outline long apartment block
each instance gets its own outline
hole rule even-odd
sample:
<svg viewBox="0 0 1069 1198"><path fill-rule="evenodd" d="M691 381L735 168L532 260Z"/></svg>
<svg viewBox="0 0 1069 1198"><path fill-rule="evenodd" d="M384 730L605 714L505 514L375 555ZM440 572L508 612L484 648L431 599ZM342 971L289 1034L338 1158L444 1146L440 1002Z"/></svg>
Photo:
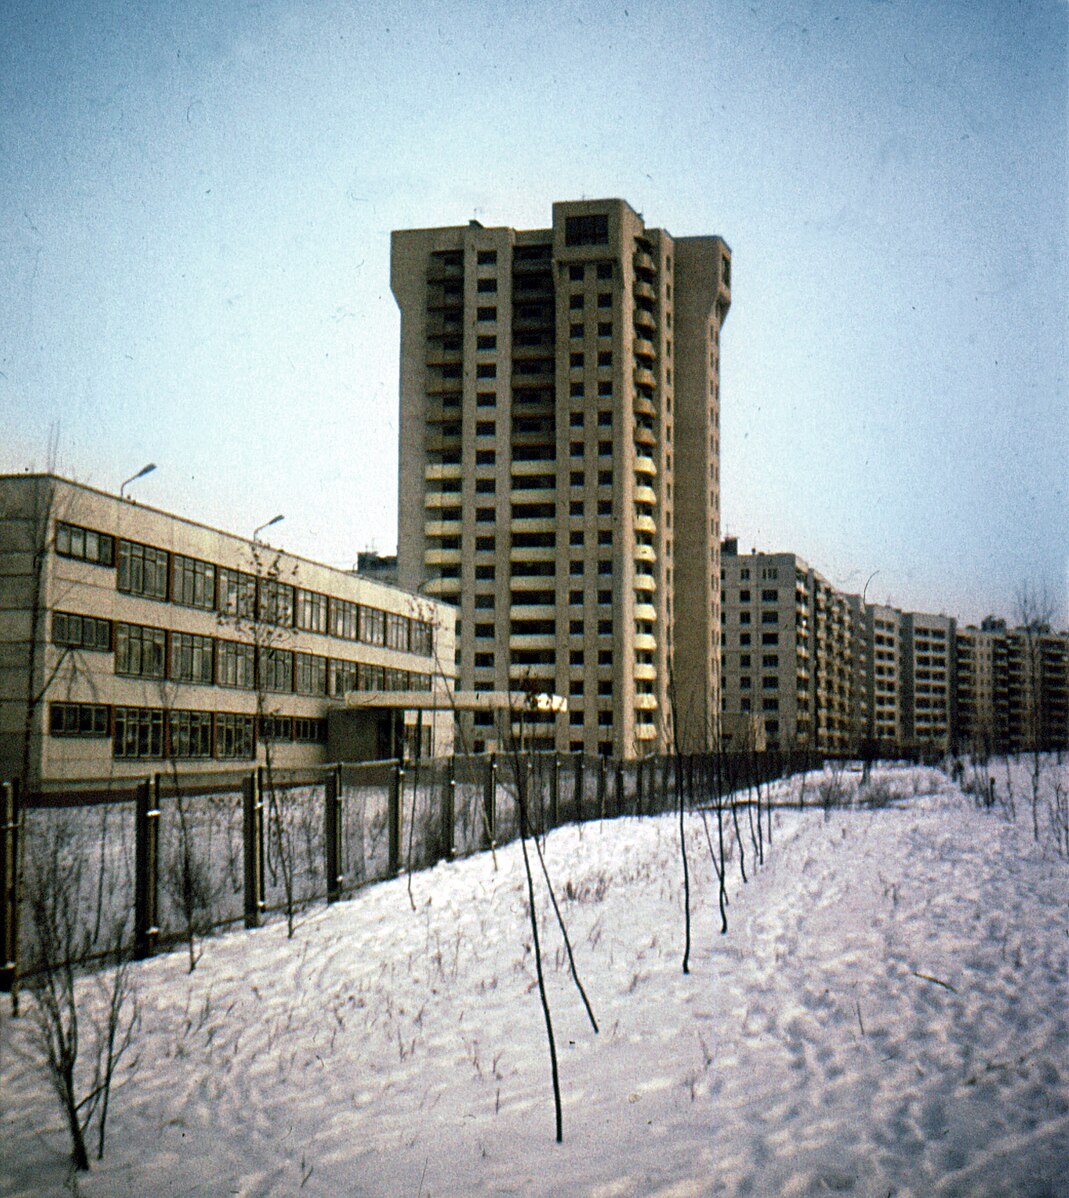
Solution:
<svg viewBox="0 0 1069 1198"><path fill-rule="evenodd" d="M567 698L567 711L528 714L523 735L534 747L632 756L671 747L704 747L715 733L719 709L719 341L730 302L730 250L718 236L675 238L653 227L621 199L554 203L551 227L533 230L468 225L396 231L392 240L392 286L401 314L399 533L398 575L401 585L447 601L457 608L457 679L464 691L544 691ZM492 715L473 711L459 715L460 741L476 751L500 745Z"/></svg>
<svg viewBox="0 0 1069 1198"><path fill-rule="evenodd" d="M23 777L30 788L63 780L120 778L167 770L203 773L271 760L280 768L303 768L333 761L390 756L401 750L406 706L432 709L425 722L409 713L409 726L418 724L429 751L450 752L452 742L451 691L455 616L452 606L274 549L258 540L229 533L50 475L0 476L0 778ZM347 696L368 700L359 710Z"/></svg>

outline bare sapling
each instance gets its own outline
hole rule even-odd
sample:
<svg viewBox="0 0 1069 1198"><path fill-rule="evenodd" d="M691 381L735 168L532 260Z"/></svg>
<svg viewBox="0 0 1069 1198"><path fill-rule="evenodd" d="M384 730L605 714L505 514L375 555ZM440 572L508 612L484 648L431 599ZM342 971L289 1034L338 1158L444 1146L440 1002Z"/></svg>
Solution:
<svg viewBox="0 0 1069 1198"><path fill-rule="evenodd" d="M689 872L686 841L685 809L684 762L680 737L680 719L674 675L670 669L669 676L669 685L674 764L680 852L683 879L684 901L684 949L682 961L682 971L684 975L689 974L689 960L691 948L691 914Z"/></svg>
<svg viewBox="0 0 1069 1198"><path fill-rule="evenodd" d="M58 816L49 829L38 834L28 855L26 880L31 934L26 952L24 976L33 1004L34 1039L69 1132L74 1170L89 1171L87 1136L96 1117L97 1159L103 1158L110 1094L118 1065L133 1044L140 1022L124 928L120 920L107 929L107 943L94 943L85 922L88 895L85 891L86 849L73 816ZM79 976L76 962L93 954L103 955L109 964L95 975L98 993L96 1002L86 1000L91 978Z"/></svg>

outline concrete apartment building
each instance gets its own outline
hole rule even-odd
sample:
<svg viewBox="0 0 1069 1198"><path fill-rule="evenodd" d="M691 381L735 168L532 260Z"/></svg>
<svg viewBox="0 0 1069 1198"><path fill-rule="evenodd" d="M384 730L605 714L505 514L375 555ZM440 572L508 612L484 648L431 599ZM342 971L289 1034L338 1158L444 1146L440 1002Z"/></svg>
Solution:
<svg viewBox="0 0 1069 1198"><path fill-rule="evenodd" d="M397 231L392 236L392 288L401 312L399 529L399 583L457 606L457 684L467 691L507 691L526 686L566 698L567 711L546 712L524 735L536 747L631 756L670 748L673 707L684 748L702 748L715 732L719 709L719 334L730 303L730 250L719 237L675 237L652 227L620 199L554 203L550 228L527 230L479 225ZM461 714L460 739L472 749L495 748L498 734L490 712Z"/></svg>
<svg viewBox="0 0 1069 1198"><path fill-rule="evenodd" d="M31 788L62 780L140 777L163 768L194 772L233 769L264 760L264 745L271 742L273 763L284 769L387 756L398 750L404 712L445 706L419 720L427 748L448 753L452 744L452 716L446 696L452 685L455 613L451 606L282 552L263 544L49 475L0 476L0 778L24 777Z"/></svg>
<svg viewBox="0 0 1069 1198"><path fill-rule="evenodd" d="M763 724L765 745L770 748L814 747L830 751L845 750L855 738L854 627L848 599L796 554L737 553L737 541L729 537L721 548L721 609L723 614L721 699L725 728L746 727L758 716Z"/></svg>
<svg viewBox="0 0 1069 1198"><path fill-rule="evenodd" d="M988 753L1026 751L1031 749L1062 750L1069 748L1069 633L1052 631L1044 625L1008 629L1004 621L989 617L978 627L958 628L956 644L957 700L957 741L962 748Z"/></svg>
<svg viewBox="0 0 1069 1198"><path fill-rule="evenodd" d="M955 620L863 602L860 596L843 593L796 554L738 553L735 538L723 543L721 562L723 627L722 644L722 704L725 727L749 728L755 717L763 721L764 741L770 748L811 747L830 752L948 749L953 742L956 664Z"/></svg>

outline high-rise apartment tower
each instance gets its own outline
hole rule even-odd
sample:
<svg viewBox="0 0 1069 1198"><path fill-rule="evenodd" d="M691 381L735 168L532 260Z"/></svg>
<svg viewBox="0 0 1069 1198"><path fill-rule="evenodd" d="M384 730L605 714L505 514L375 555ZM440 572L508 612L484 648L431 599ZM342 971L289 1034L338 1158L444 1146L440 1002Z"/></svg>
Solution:
<svg viewBox="0 0 1069 1198"><path fill-rule="evenodd" d="M392 240L392 288L401 311L399 583L458 605L457 686L477 690L533 689L565 696L569 710L526 717L525 737L537 747L632 756L670 747L674 724L684 748L701 748L716 731L719 645L719 332L730 303L730 250L719 237L671 238L618 199L554 203L552 228L526 231L480 225L396 231ZM474 713L461 717L461 742L476 750L500 743L491 715Z"/></svg>

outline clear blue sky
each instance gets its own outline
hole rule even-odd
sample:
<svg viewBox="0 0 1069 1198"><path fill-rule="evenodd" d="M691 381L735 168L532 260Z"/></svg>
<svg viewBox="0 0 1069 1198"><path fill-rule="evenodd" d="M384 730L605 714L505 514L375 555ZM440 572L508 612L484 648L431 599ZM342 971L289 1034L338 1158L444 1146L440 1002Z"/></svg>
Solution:
<svg viewBox="0 0 1069 1198"><path fill-rule="evenodd" d="M387 278L391 228L467 222L545 227L553 199L619 195L674 235L721 233L733 248L733 304L722 347L723 528L745 547L797 551L838 585L858 590L876 569L868 598L975 619L992 610L1011 617L1019 584L1046 585L1064 625L1069 577L1069 388L1067 384L1067 8L1065 3L958 2L682 3L230 3L0 2L0 471L44 465L50 426L59 425L61 471L110 490L150 459L160 468L132 489L138 499L243 533L282 511L276 544L345 566L364 548L395 546L398 318Z"/></svg>

